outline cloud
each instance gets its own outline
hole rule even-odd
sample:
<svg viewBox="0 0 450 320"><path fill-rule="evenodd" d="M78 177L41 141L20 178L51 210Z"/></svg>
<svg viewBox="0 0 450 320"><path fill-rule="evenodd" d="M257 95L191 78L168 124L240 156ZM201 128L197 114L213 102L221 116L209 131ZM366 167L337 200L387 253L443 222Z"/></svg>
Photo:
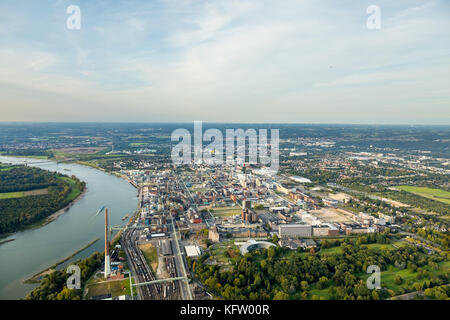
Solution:
<svg viewBox="0 0 450 320"><path fill-rule="evenodd" d="M82 7L82 30L75 32L58 28L26 42L28 31L21 29L19 21L13 32L16 40L0 41L0 87L12 89L4 103L17 104L21 99L11 87L22 88L40 98L32 102L40 106L42 120L64 120L64 113L51 112L61 103L51 95L67 99L67 105L82 104L80 113L67 112L77 120L91 120L108 110L101 118L111 120L188 121L192 120L250 122L266 121L289 122L379 122L449 121L449 110L442 107L450 103L448 72L450 44L442 39L450 37L449 13L444 14L445 1L405 1L401 4L383 1L379 4L382 10L382 30L376 31L366 29L366 5L362 3L306 0L271 1L267 0L161 1L144 3L137 1L128 6L125 1L90 3ZM52 24L64 23L64 9L61 18L48 17ZM6 112L7 120L21 119L20 113L11 114ZM19 103L21 112L25 115L29 104ZM66 4L63 0L57 5L56 13ZM7 10L17 14L11 1ZM375 110L390 112L388 118ZM439 112L440 116L430 120L430 116Z"/></svg>

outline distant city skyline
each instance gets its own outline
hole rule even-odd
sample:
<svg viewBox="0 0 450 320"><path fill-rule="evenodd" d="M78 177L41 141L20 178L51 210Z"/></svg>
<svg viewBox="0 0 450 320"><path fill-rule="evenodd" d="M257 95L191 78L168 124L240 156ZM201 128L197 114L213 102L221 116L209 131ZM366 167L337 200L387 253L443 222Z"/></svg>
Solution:
<svg viewBox="0 0 450 320"><path fill-rule="evenodd" d="M450 2L443 0L362 1L270 0L229 0L87 1L63 0L21 1L3 0L0 4L0 121L83 122L189 122L200 120L209 123L402 124L450 125ZM71 16L66 12L69 5L78 5L81 11L81 30L68 30L66 21ZM370 5L377 5L381 11L381 29L369 30L366 23L370 15L366 11Z"/></svg>

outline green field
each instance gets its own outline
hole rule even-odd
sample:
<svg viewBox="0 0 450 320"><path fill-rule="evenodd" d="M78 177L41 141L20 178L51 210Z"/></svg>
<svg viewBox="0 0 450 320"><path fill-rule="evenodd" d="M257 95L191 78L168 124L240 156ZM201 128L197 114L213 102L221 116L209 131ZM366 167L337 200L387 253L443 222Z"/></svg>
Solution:
<svg viewBox="0 0 450 320"><path fill-rule="evenodd" d="M5 193L0 193L0 199L5 199L16 198L20 198L24 196L24 192L9 192Z"/></svg>
<svg viewBox="0 0 450 320"><path fill-rule="evenodd" d="M395 267L392 267L388 270L381 272L381 286L393 290L398 295L398 289L403 286L408 282L417 282L423 284L428 278L417 279L417 272L414 272L410 269L406 268L401 270ZM428 266L424 268L436 276L448 272L450 265L450 261L447 261L438 263L439 269L434 269ZM398 274L403 280L402 284L398 285L395 283L395 279ZM370 274L360 274L359 277L365 281L366 281Z"/></svg>
<svg viewBox="0 0 450 320"><path fill-rule="evenodd" d="M130 286L130 281L127 277L126 279L122 280L104 282L89 284L88 287L87 299L90 299L90 297L100 295L111 293L112 297L115 297L123 295L131 295ZM137 293L133 287L134 294ZM134 278L133 281L134 284Z"/></svg>
<svg viewBox="0 0 450 320"><path fill-rule="evenodd" d="M381 248L389 250L395 250L396 248L391 244L379 244L376 243L372 244L364 244L362 245L367 246L370 250L380 250ZM324 249L321 249L318 253L327 255L337 254L341 254L342 252L342 247L338 246L333 247ZM397 247L401 246L405 245L404 244L400 242L396 242Z"/></svg>
<svg viewBox="0 0 450 320"><path fill-rule="evenodd" d="M239 248L234 244L234 240L228 240L214 245L209 249L210 255L210 260L215 260L220 265L229 265L231 262L230 258L227 253L228 249L232 249L235 250Z"/></svg>
<svg viewBox="0 0 450 320"><path fill-rule="evenodd" d="M323 249L321 249L318 253L325 255L341 254L342 252L342 248L340 246L336 246L334 247Z"/></svg>
<svg viewBox="0 0 450 320"><path fill-rule="evenodd" d="M66 198L69 202L75 199L81 192L81 191L78 187L73 179L66 177L59 178L65 181L70 185L71 189L71 191ZM23 198L22 197L30 195L33 195L32 192L26 192L20 191L18 192L12 192L0 193L0 199Z"/></svg>
<svg viewBox="0 0 450 320"><path fill-rule="evenodd" d="M10 192L0 193L0 199L23 198L21 197L32 196L44 195L48 193L48 188L43 188L41 189L37 189L26 191L22 191Z"/></svg>
<svg viewBox="0 0 450 320"><path fill-rule="evenodd" d="M136 143L129 143L129 146L134 147L136 147L148 145L148 143L138 142Z"/></svg>
<svg viewBox="0 0 450 320"><path fill-rule="evenodd" d="M222 217L237 215L241 214L242 210L241 208L237 207L216 207L218 208L213 208L213 212L211 213L215 216Z"/></svg>
<svg viewBox="0 0 450 320"><path fill-rule="evenodd" d="M143 244L139 245L139 247L143 254L145 258L148 265L152 268L153 272L157 272L156 271L158 267L158 260L157 249L150 243L146 244Z"/></svg>
<svg viewBox="0 0 450 320"><path fill-rule="evenodd" d="M38 159L48 159L48 156L44 155L13 155L2 153L0 153L1 154L2 154L9 157L23 158Z"/></svg>
<svg viewBox="0 0 450 320"><path fill-rule="evenodd" d="M70 183L69 184L71 188L71 192L67 195L66 200L71 201L75 199L81 192L81 191L78 187L73 179L66 177L61 177L61 179L62 179L68 183Z"/></svg>
<svg viewBox="0 0 450 320"><path fill-rule="evenodd" d="M411 193L430 199L444 203L449 204L450 204L450 192L440 189L434 189L426 187L422 187L410 186L402 185L404 186L397 186L398 189Z"/></svg>
<svg viewBox="0 0 450 320"><path fill-rule="evenodd" d="M8 171L14 168L16 166L5 166L0 164L0 171Z"/></svg>

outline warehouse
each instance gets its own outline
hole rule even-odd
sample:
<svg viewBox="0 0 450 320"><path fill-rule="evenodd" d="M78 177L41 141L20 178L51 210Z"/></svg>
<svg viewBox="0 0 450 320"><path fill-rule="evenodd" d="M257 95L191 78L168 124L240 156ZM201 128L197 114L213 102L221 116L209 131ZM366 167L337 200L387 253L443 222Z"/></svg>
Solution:
<svg viewBox="0 0 450 320"><path fill-rule="evenodd" d="M164 256L168 256L173 254L172 248L171 241L166 239L162 241L162 255Z"/></svg>
<svg viewBox="0 0 450 320"><path fill-rule="evenodd" d="M200 256L201 255L201 251L199 246L193 245L188 245L190 246L185 246L186 253L188 257L190 257L195 258Z"/></svg>
<svg viewBox="0 0 450 320"><path fill-rule="evenodd" d="M279 236L280 238L285 237L311 237L312 233L312 226L310 225L294 224L289 224L285 225L279 225Z"/></svg>

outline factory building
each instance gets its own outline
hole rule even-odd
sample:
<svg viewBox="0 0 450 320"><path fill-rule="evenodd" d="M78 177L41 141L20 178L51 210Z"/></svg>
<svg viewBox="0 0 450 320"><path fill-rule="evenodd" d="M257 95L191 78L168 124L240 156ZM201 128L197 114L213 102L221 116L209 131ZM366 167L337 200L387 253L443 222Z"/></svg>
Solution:
<svg viewBox="0 0 450 320"><path fill-rule="evenodd" d="M258 217L256 213L252 211L247 210L249 209L244 209L243 211L242 209L241 217L242 221L245 221L251 223L255 223L258 221Z"/></svg>
<svg viewBox="0 0 450 320"><path fill-rule="evenodd" d="M167 240L162 240L161 245L162 243L162 252L163 256L168 256L173 254L171 241L166 239Z"/></svg>
<svg viewBox="0 0 450 320"><path fill-rule="evenodd" d="M279 236L280 238L285 237L311 237L312 235L312 226L310 225L294 224L289 224L285 225L279 225L279 231L278 229Z"/></svg>
<svg viewBox="0 0 450 320"><path fill-rule="evenodd" d="M188 257L195 258L199 257L201 254L201 250L199 246L193 245L188 245L190 246L185 246L186 253Z"/></svg>

